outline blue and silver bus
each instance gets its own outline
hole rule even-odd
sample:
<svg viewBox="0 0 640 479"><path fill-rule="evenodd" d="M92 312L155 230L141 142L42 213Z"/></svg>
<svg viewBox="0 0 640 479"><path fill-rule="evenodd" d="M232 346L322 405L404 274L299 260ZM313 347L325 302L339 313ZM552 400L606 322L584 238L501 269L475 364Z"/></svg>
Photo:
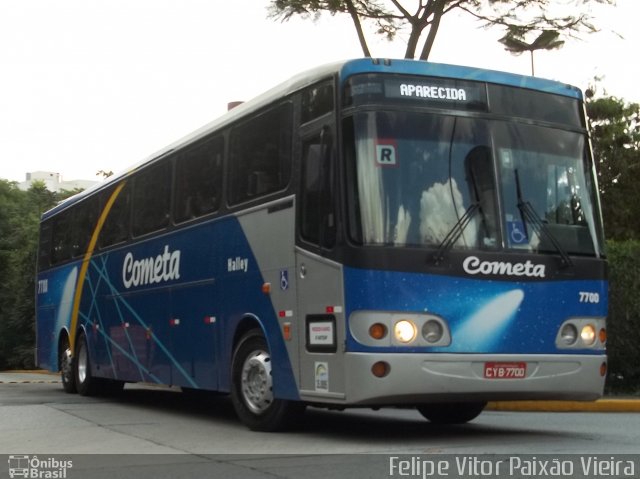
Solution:
<svg viewBox="0 0 640 479"><path fill-rule="evenodd" d="M275 430L297 421L306 406L338 408L399 406L413 407L434 423L461 423L474 419L490 400L559 399L593 400L602 394L606 369L607 276L599 199L581 91L554 81L473 68L406 60L359 59L321 67L297 77L229 111L222 117L121 174L56 206L42 216L37 285L37 359L40 366L61 373L64 390L87 395L117 390L129 382L154 383L228 393L239 418L253 430Z"/></svg>

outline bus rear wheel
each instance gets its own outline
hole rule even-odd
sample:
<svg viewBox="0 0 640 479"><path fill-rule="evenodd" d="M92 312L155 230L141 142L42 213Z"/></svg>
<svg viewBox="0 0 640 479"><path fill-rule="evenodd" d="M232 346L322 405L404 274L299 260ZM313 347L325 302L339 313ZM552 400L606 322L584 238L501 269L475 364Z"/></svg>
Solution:
<svg viewBox="0 0 640 479"><path fill-rule="evenodd" d="M74 373L76 386L78 393L84 396L91 396L97 394L98 384L97 379L93 377L92 370L86 337L82 332L77 338L74 365Z"/></svg>
<svg viewBox="0 0 640 479"><path fill-rule="evenodd" d="M275 398L273 394L273 382L271 358L266 341L260 329L252 329L243 336L235 350L232 362L232 375L231 398L235 410L240 420L253 431L275 431L284 429L294 424L301 416L304 410L304 403Z"/></svg>
<svg viewBox="0 0 640 479"><path fill-rule="evenodd" d="M122 391L125 382L119 380L102 378L95 377L92 372L92 367L86 337L82 332L77 339L75 357L73 361L73 379L78 393L84 396L105 395L115 395Z"/></svg>
<svg viewBox="0 0 640 479"><path fill-rule="evenodd" d="M434 403L426 404L416 407L420 414L432 423L440 425L455 424L461 424L466 423L474 419L481 414L487 403L485 402L454 402L450 403Z"/></svg>

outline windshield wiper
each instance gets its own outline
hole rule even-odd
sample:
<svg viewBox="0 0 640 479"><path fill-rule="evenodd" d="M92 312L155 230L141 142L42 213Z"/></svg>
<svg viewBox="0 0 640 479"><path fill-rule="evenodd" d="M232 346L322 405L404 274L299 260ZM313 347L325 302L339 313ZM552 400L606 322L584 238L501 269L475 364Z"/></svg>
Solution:
<svg viewBox="0 0 640 479"><path fill-rule="evenodd" d="M460 237L477 212L481 209L478 201L471 204L470 205L448 233L447 234L442 242L439 246L437 251L433 257L434 263L437 267L442 261L446 253L450 250Z"/></svg>
<svg viewBox="0 0 640 479"><path fill-rule="evenodd" d="M524 200L522 195L521 184L519 178L518 169L514 170L515 177L517 200L517 205L522 217L525 235L528 237L527 226L527 221L531 224L536 233L540 236L544 235L549 240L561 257L561 267L573 267L573 262L565 250L549 229L546 223L542 220L533 207L529 202Z"/></svg>

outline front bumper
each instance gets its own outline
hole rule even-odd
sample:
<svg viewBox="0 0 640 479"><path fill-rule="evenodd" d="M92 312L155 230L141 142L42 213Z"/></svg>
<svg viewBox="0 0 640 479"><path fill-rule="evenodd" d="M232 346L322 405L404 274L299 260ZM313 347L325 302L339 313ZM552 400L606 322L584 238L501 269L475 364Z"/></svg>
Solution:
<svg viewBox="0 0 640 479"><path fill-rule="evenodd" d="M553 399L568 400L594 400L602 396L605 378L601 373L601 365L606 362L606 355L495 355L483 354L347 353L345 357L346 363L346 389L345 400L348 405L390 405L419 404L428 402ZM484 377L484 366L486 362L526 363L526 375L522 378L489 379ZM389 365L389 374L382 378L375 377L370 370L376 361L386 361Z"/></svg>

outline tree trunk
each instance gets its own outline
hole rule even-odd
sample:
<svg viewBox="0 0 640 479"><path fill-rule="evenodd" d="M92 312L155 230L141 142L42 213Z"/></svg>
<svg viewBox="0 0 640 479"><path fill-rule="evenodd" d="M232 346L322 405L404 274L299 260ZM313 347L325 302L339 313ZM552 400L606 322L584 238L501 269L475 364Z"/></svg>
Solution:
<svg viewBox="0 0 640 479"><path fill-rule="evenodd" d="M411 32L409 38L407 42L407 47L405 51L405 59L413 59L415 56L418 42L421 33L421 29L416 24L412 24Z"/></svg>
<svg viewBox="0 0 640 479"><path fill-rule="evenodd" d="M430 23L429 32L421 53L420 58L422 60L428 60L429 56L435 40L443 13L446 1L447 0L437 0L434 8L433 17L432 21Z"/></svg>
<svg viewBox="0 0 640 479"><path fill-rule="evenodd" d="M355 27L362 50L365 57L372 57L368 47L362 28L358 15L356 8L353 4L352 0L346 0L345 2L347 6L348 11L351 17Z"/></svg>

